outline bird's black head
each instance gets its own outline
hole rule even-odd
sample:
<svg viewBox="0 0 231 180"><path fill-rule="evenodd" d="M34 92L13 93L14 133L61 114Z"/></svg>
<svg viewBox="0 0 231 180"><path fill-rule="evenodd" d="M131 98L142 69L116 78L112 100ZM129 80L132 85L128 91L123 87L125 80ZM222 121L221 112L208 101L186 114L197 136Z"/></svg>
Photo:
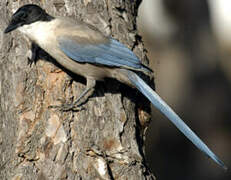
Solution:
<svg viewBox="0 0 231 180"><path fill-rule="evenodd" d="M39 21L49 21L55 18L49 15L40 7L36 5L32 4L28 4L21 7L13 14L10 22L8 26L5 30L4 33L7 33L16 29L21 26L33 23Z"/></svg>

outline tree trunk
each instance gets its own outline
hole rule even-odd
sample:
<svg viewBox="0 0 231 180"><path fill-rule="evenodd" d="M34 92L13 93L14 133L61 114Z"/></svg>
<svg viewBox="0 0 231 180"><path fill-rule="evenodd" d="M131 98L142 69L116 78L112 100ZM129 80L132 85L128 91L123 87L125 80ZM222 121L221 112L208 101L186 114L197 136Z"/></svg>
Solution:
<svg viewBox="0 0 231 180"><path fill-rule="evenodd" d="M108 80L104 83L98 83L95 93L86 103L81 106L81 110L64 112L48 106L74 101L84 89L85 83L81 77L72 74L48 61L40 61L30 67L27 63L27 55L30 51L30 47L25 37L18 30L6 35L1 33L0 76L0 96L1 100L0 113L0 179L47 179L155 179L149 171L144 160L144 143L145 131L150 118L150 108L145 98L132 89L115 81ZM140 0L129 1L107 0L84 0L80 1L62 0L51 0L47 1L35 1L51 15L70 16L81 19L97 27L106 35L110 35L132 49L143 62L148 63L141 39L137 34L136 23L137 12ZM1 8L0 28L3 33L6 27L10 17L23 4L35 2L27 0L13 1L2 0L0 4ZM41 59L51 59L47 55L41 52Z"/></svg>

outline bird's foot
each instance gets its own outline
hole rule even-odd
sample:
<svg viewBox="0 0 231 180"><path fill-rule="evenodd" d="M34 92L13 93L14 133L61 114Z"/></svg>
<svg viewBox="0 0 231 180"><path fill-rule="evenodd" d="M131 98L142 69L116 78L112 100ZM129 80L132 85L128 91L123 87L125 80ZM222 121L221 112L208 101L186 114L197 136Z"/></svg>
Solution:
<svg viewBox="0 0 231 180"><path fill-rule="evenodd" d="M82 106L88 101L89 97L91 97L93 95L95 84L95 80L89 79L87 81L87 85L86 89L82 92L75 102L71 103L66 103L64 102L63 104L62 100L59 99L59 102L60 100L62 105L58 106L54 105L56 106L49 106L49 108L54 108L64 112L69 111L79 111L85 109Z"/></svg>
<svg viewBox="0 0 231 180"><path fill-rule="evenodd" d="M52 105L47 108L54 109L64 112L73 111L78 112L76 111L80 111L86 109L82 106L82 102L81 104L77 102L69 103L63 103L62 101L61 105Z"/></svg>

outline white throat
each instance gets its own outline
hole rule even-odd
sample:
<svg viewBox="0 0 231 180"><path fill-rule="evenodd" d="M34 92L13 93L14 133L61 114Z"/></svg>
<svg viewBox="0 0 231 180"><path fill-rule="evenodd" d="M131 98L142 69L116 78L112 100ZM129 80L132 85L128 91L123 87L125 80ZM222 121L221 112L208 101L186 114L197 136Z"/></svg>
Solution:
<svg viewBox="0 0 231 180"><path fill-rule="evenodd" d="M28 36L30 40L34 41L39 45L47 42L49 38L49 36L53 34L53 30L55 29L55 20L51 20L53 21L40 21L32 23L33 24L23 25L22 27L18 28L20 32L21 32L27 36Z"/></svg>

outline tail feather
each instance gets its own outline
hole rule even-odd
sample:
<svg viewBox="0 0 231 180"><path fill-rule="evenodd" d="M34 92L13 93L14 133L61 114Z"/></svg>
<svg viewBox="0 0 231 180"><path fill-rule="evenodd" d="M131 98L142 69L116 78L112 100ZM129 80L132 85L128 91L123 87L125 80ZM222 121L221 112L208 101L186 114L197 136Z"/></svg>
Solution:
<svg viewBox="0 0 231 180"><path fill-rule="evenodd" d="M127 70L126 71L127 77L134 86L144 95L149 99L154 106L155 107L159 110L177 127L194 145L212 159L223 168L226 170L227 168L223 162L215 155L199 137L191 130L175 112L166 104L156 92L152 89L135 73L131 71Z"/></svg>

